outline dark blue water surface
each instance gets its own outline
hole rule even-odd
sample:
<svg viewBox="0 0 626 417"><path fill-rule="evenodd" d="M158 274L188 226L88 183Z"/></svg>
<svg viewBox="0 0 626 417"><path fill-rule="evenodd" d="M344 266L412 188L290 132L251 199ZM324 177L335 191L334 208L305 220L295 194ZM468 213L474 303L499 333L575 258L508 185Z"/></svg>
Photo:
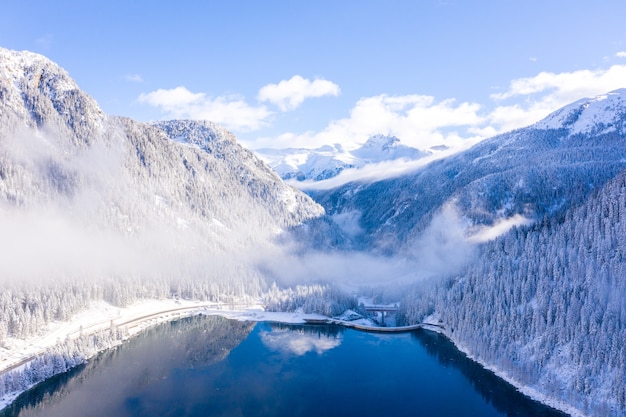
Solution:
<svg viewBox="0 0 626 417"><path fill-rule="evenodd" d="M466 358L444 336L425 331L397 334L366 333L334 326L292 326L264 323L244 323L217 317L195 317L156 327L116 349L102 354L85 365L40 384L23 395L0 416L88 417L97 416L399 416L564 416L526 398L509 385Z"/></svg>

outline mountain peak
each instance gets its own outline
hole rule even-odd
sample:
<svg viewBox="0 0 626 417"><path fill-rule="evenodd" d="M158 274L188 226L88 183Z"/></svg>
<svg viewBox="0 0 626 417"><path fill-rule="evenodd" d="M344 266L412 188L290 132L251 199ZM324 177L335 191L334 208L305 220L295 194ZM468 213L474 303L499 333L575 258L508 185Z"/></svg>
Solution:
<svg viewBox="0 0 626 417"><path fill-rule="evenodd" d="M370 137L368 139L361 149L372 149L387 150L391 148L400 144L400 139L394 136L378 134Z"/></svg>
<svg viewBox="0 0 626 417"><path fill-rule="evenodd" d="M0 48L0 79L4 87L0 90L0 96L7 113L1 115L3 119L9 119L15 116L24 121L28 126L40 128L45 125L52 125L59 129L69 129L59 134L70 135L70 131L86 143L90 142L94 137L101 133L106 116L96 103L94 99L82 91L66 71L44 56L26 51L16 51Z"/></svg>
<svg viewBox="0 0 626 417"><path fill-rule="evenodd" d="M257 153L284 179L289 179L321 181L336 176L346 169L359 169L366 165L403 158L408 159L418 159L429 154L408 146L402 145L399 138L389 135L378 134L370 137L360 148L350 151L345 150L341 144L325 145L316 149L258 149Z"/></svg>
<svg viewBox="0 0 626 417"><path fill-rule="evenodd" d="M542 130L557 129L567 129L570 135L582 133L608 133L612 131L622 132L626 132L626 89L619 89L591 98L584 98L567 105L551 114L531 127Z"/></svg>
<svg viewBox="0 0 626 417"><path fill-rule="evenodd" d="M419 159L427 154L415 148L407 146L401 144L400 139L394 136L378 134L370 137L362 147L352 151L352 154L366 162L377 162L402 158L413 159Z"/></svg>

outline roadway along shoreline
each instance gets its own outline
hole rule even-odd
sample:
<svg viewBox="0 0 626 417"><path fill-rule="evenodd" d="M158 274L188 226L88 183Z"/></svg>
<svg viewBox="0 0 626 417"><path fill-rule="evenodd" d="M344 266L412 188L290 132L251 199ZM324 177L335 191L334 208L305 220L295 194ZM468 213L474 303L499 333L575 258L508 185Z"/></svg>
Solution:
<svg viewBox="0 0 626 417"><path fill-rule="evenodd" d="M217 306L210 304L204 304L206 305L187 306L158 311L138 317L134 317L126 319L117 323L115 321L122 318L107 319L89 326L67 334L67 339L76 339L83 335L91 335L104 330L110 329L112 325L118 327L136 327L144 323L153 319L163 319L168 315L185 311L192 312L199 314L208 308ZM0 365L0 375L7 373L27 364L43 354L48 348L42 348L26 357L14 362L9 365L5 364ZM161 321L170 321L174 319L180 318L180 316ZM133 333L130 337L134 336Z"/></svg>

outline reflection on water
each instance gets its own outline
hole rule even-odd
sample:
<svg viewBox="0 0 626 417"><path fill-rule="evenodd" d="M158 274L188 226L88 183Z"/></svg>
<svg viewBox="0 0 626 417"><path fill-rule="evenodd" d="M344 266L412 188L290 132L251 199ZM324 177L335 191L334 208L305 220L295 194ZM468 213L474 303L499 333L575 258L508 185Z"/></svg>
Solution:
<svg viewBox="0 0 626 417"><path fill-rule="evenodd" d="M24 394L0 415L5 416L44 416L48 417L91 416L119 416L132 415L133 396L151 388L157 382L167 379L172 370L208 366L224 359L232 349L248 336L254 325L218 317L208 320L199 316L160 325L150 329L120 347L104 353L71 371L54 377ZM126 404L116 404L112 399L128 397ZM62 400L71 396L71 402ZM125 406L126 410L122 410L119 406Z"/></svg>
<svg viewBox="0 0 626 417"><path fill-rule="evenodd" d="M102 355L80 368L41 384L21 397L0 416L76 417L103 416L129 417L146 416L353 416L477 416L484 417L507 416L563 416L523 397L511 387L465 357L444 337L434 333L374 334L325 325L294 326L264 323L254 324L231 321L218 317L194 317L155 328L115 350Z"/></svg>
<svg viewBox="0 0 626 417"><path fill-rule="evenodd" d="M264 330L260 332L260 337L263 343L268 349L301 356L311 351L321 354L340 345L342 339L343 327L325 325L307 326L288 326L277 324L272 324L269 331Z"/></svg>
<svg viewBox="0 0 626 417"><path fill-rule="evenodd" d="M420 331L411 335L424 346L427 352L443 366L453 368L460 371L487 402L493 404L499 411L508 416L517 416L550 417L567 416L567 414L551 409L524 396L520 395L515 387L503 381L494 374L473 361L468 359L466 355L458 350L451 341L444 336L434 332Z"/></svg>

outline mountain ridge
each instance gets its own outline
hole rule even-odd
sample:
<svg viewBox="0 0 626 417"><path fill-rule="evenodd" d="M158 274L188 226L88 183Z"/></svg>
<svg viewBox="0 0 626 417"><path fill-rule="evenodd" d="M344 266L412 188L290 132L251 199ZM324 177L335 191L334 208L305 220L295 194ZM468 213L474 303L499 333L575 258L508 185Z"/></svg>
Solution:
<svg viewBox="0 0 626 417"><path fill-rule="evenodd" d="M430 163L411 174L370 183L355 182L330 190L309 192L323 206L331 217L345 213L359 213L359 226L364 232L351 240L353 247L370 248L388 253L396 251L416 239L427 226L435 212L448 203L453 203L470 227L489 226L517 215L533 220L562 211L577 201L583 201L595 188L600 186L626 167L626 137L620 133L626 120L626 112L623 107L614 105L611 120L616 129L607 129L603 125L584 133L570 134L570 129L541 123L486 139L469 149ZM617 90L614 99L621 104L626 96L626 90ZM587 101L581 101L576 109L584 105ZM550 120L558 111L544 120Z"/></svg>
<svg viewBox="0 0 626 417"><path fill-rule="evenodd" d="M19 225L24 240L39 239L43 250L52 250L54 236L39 236L25 219L29 216L43 218L49 216L63 226L67 235L74 238L60 260L51 262L57 266L66 261L72 265L71 251L83 248L90 238L87 230L96 229L123 247L139 245L142 249L133 248L138 259L144 256L153 257L161 250L169 263L176 264L174 255L165 255L172 244L173 253L187 251L200 264L202 249L227 253L256 245L270 245L275 236L306 220L323 214L323 209L306 195L286 184L257 157L237 143L233 135L215 124L199 122L162 123L154 126L126 118L106 115L92 98L83 92L64 70L43 56L0 49L0 160L0 206L6 223L15 216L25 218L12 224ZM177 126L181 133L210 145L203 148L180 143L172 130ZM151 255L147 249L152 244L160 248ZM0 246L12 247L6 235ZM158 237L150 242L150 234Z"/></svg>
<svg viewBox="0 0 626 417"><path fill-rule="evenodd" d="M289 148L283 149L267 148L254 150L258 155L265 161L285 180L307 181L305 180L320 181L335 177L346 169L358 169L370 164L401 159L416 160L429 155L434 151L427 152L401 144L401 140L394 136L378 134L369 137L363 145L353 150L346 150L341 144L327 145L315 149L299 148Z"/></svg>

